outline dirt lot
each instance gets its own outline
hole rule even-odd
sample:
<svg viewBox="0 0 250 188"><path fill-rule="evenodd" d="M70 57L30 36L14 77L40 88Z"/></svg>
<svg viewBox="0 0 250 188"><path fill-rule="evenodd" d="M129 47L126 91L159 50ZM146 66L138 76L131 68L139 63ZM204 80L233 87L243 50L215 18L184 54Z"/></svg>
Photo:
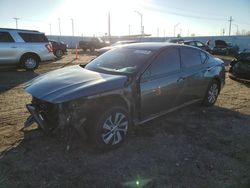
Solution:
<svg viewBox="0 0 250 188"><path fill-rule="evenodd" d="M41 65L39 69L34 72L27 72L10 68L0 69L0 187L17 187L21 188L38 187L119 187L123 186L132 187L195 187L199 188L214 187L221 188L225 187L250 188L250 84L234 81L228 78L215 107L206 108L195 105L173 113L133 129L129 137L122 147L112 151L103 153L95 151L84 142L76 137L69 153L65 149L65 142L56 137L45 137L34 125L24 133L21 129L28 113L24 106L32 99L23 89L22 84L36 76L47 71L59 68L65 65L69 66L77 62L72 62L67 65L75 56L70 54L57 61ZM95 56L80 54L79 63L87 62ZM138 180L139 186L135 185Z"/></svg>

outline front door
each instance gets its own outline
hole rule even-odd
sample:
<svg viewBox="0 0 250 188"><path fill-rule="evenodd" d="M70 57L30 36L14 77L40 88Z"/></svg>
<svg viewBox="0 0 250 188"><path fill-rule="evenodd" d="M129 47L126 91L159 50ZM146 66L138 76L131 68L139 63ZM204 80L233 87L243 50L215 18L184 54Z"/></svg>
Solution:
<svg viewBox="0 0 250 188"><path fill-rule="evenodd" d="M169 47L158 55L156 59L152 63L142 76L140 81L141 107L141 118L145 119L153 115L167 110L173 107L173 105L179 94L183 85L182 79L181 75L182 75L181 71L179 50L178 47Z"/></svg>

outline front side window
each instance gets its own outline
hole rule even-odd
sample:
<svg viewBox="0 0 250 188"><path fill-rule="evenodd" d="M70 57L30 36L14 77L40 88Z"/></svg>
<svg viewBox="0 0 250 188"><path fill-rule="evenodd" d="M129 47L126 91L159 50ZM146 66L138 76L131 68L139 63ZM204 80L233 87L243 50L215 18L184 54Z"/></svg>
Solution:
<svg viewBox="0 0 250 188"><path fill-rule="evenodd" d="M19 33L19 34L25 42L48 42L48 41L47 37L43 34L26 33Z"/></svg>
<svg viewBox="0 0 250 188"><path fill-rule="evenodd" d="M150 68L150 72L151 76L161 75L164 74L169 73L180 70L180 59L179 52L177 48L170 48L161 53L152 64Z"/></svg>
<svg viewBox="0 0 250 188"><path fill-rule="evenodd" d="M201 60L200 50L192 49L194 48L181 48L181 55L183 66L187 68L190 67L200 65L202 63Z"/></svg>
<svg viewBox="0 0 250 188"><path fill-rule="evenodd" d="M10 34L8 33L10 32L0 32L0 42L14 42L14 40Z"/></svg>

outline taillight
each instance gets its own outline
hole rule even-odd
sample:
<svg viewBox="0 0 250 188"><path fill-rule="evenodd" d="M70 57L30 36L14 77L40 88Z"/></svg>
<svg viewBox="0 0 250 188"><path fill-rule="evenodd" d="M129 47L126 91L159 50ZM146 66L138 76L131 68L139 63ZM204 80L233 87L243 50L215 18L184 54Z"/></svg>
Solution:
<svg viewBox="0 0 250 188"><path fill-rule="evenodd" d="M52 45L50 44L46 44L45 46L49 52L53 52Z"/></svg>

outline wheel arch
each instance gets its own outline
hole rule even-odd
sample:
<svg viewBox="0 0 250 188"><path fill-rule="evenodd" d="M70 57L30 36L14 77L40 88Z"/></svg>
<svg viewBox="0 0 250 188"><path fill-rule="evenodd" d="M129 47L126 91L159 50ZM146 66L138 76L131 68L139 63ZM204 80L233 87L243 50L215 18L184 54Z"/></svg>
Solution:
<svg viewBox="0 0 250 188"><path fill-rule="evenodd" d="M106 108L108 106L120 105L124 107L128 110L129 110L129 104L127 100L122 96L118 94L114 94L110 95L104 96L97 98L95 98L88 100L88 102L92 109L94 106L94 109L97 105L100 106L102 107L100 108Z"/></svg>

